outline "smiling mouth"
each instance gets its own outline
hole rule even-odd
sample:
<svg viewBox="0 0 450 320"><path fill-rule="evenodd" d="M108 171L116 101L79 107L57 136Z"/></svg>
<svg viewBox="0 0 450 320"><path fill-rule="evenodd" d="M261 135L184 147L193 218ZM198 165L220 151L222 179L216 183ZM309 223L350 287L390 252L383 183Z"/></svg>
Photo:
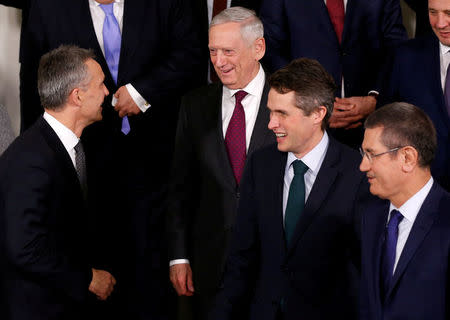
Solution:
<svg viewBox="0 0 450 320"><path fill-rule="evenodd" d="M277 138L284 137L287 135L284 133L275 133L275 134Z"/></svg>

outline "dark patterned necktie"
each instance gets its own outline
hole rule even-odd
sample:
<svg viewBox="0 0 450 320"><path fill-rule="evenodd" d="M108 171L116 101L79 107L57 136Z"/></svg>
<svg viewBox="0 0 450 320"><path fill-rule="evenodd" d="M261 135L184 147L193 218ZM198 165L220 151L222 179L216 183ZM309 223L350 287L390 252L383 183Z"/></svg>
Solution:
<svg viewBox="0 0 450 320"><path fill-rule="evenodd" d="M326 3L331 22L332 22L335 31L339 42L340 44L342 41L342 35L344 27L345 15L344 3L343 0L327 0Z"/></svg>
<svg viewBox="0 0 450 320"><path fill-rule="evenodd" d="M86 167L86 163L84 150L81 142L80 140L74 148L75 150L75 167L76 171L80 184L81 188L83 192L83 196L86 197L87 189L87 182Z"/></svg>
<svg viewBox="0 0 450 320"><path fill-rule="evenodd" d="M226 132L225 141L226 148L231 166L237 183L239 185L242 175L245 163L246 155L246 140L245 117L245 113L241 102L248 93L242 90L241 90L235 93L235 107Z"/></svg>
<svg viewBox="0 0 450 320"><path fill-rule="evenodd" d="M305 200L305 188L304 175L309 167L300 160L295 160L292 164L294 172L294 178L293 178L289 188L289 192L287 204L285 212L285 228L286 242L289 246L291 240L299 218L304 210Z"/></svg>
<svg viewBox="0 0 450 320"><path fill-rule="evenodd" d="M390 219L385 231L385 238L383 254L382 259L381 273L382 287L382 296L383 300L391 284L396 255L397 242L398 238L398 227L403 218L402 214L397 210L393 210L391 213Z"/></svg>

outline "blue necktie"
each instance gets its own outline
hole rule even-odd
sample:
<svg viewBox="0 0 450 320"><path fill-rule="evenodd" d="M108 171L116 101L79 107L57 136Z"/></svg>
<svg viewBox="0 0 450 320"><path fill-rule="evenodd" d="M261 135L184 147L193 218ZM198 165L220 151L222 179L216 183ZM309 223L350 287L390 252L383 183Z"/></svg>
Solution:
<svg viewBox="0 0 450 320"><path fill-rule="evenodd" d="M103 34L103 38L105 57L106 61L113 79L116 84L117 84L118 71L121 47L121 37L120 28L118 23L115 17L113 12L113 8L114 2L109 4L101 4L100 6L105 13L105 17L102 34ZM126 136L130 131L130 127L128 117L124 116L122 120L122 126L121 130Z"/></svg>
<svg viewBox="0 0 450 320"><path fill-rule="evenodd" d="M403 218L402 214L397 210L393 210L391 213L390 219L386 229L385 237L384 250L382 260L381 277L382 283L382 296L383 300L390 287L393 274L394 267L396 255L397 242L398 236L398 226Z"/></svg>
<svg viewBox="0 0 450 320"><path fill-rule="evenodd" d="M288 199L285 214L285 229L286 241L289 246L289 244L300 216L303 211L305 203L305 188L304 175L309 168L300 160L296 160L292 163L294 172L294 177L290 185Z"/></svg>
<svg viewBox="0 0 450 320"><path fill-rule="evenodd" d="M448 115L450 115L450 64L447 68L445 83L444 90L444 97ZM446 54L450 54L450 53L446 53Z"/></svg>

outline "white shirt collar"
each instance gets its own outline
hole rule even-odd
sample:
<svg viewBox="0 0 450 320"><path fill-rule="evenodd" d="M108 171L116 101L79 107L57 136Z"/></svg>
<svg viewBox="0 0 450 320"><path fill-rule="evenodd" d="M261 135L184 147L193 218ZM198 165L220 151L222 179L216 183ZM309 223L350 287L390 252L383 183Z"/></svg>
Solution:
<svg viewBox="0 0 450 320"><path fill-rule="evenodd" d="M327 150L329 142L329 138L327 132L325 131L322 138L318 144L309 152L300 159L304 162L313 173L317 173L319 171ZM288 152L288 167L290 167L294 161L299 159L292 152Z"/></svg>
<svg viewBox="0 0 450 320"><path fill-rule="evenodd" d="M65 126L55 118L51 115L46 112L45 111L43 117L55 132L67 151L70 153L78 143L80 139L76 136L74 132Z"/></svg>
<svg viewBox="0 0 450 320"><path fill-rule="evenodd" d="M224 85L223 88L223 92L225 96L229 98L233 97L235 93L241 90L243 90L249 94L255 96L259 96L261 93L261 88L263 88L264 87L259 84L264 84L265 82L265 74L263 69L259 63L259 70L257 74L247 85L247 86L241 89L230 89Z"/></svg>
<svg viewBox="0 0 450 320"><path fill-rule="evenodd" d="M430 177L429 181L415 194L410 198L399 208L390 203L389 214L390 219L390 214L392 210L398 210L402 215L406 219L413 224L420 210L425 199L429 193L432 187L434 179Z"/></svg>
<svg viewBox="0 0 450 320"><path fill-rule="evenodd" d="M450 47L445 45L440 42L439 43L440 51L442 55L443 55L447 54L450 50Z"/></svg>

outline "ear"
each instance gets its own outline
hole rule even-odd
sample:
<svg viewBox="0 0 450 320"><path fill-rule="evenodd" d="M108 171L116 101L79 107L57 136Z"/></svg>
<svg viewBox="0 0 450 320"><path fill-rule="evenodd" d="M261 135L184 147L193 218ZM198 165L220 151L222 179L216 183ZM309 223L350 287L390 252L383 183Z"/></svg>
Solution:
<svg viewBox="0 0 450 320"><path fill-rule="evenodd" d="M407 146L402 148L402 149L398 151L401 158L402 164L402 168L404 172L411 172L414 168L418 166L418 164L419 158L417 150L413 147L411 146Z"/></svg>
<svg viewBox="0 0 450 320"><path fill-rule="evenodd" d="M81 89L79 88L74 88L70 93L67 100L68 104L77 106L81 106L83 97L83 93Z"/></svg>
<svg viewBox="0 0 450 320"><path fill-rule="evenodd" d="M325 116L326 116L327 110L325 106L319 106L319 107L315 109L312 113L312 115L314 120L314 124L321 124Z"/></svg>
<svg viewBox="0 0 450 320"><path fill-rule="evenodd" d="M264 56L266 48L265 39L263 38L259 38L255 40L254 44L255 60L258 61Z"/></svg>

